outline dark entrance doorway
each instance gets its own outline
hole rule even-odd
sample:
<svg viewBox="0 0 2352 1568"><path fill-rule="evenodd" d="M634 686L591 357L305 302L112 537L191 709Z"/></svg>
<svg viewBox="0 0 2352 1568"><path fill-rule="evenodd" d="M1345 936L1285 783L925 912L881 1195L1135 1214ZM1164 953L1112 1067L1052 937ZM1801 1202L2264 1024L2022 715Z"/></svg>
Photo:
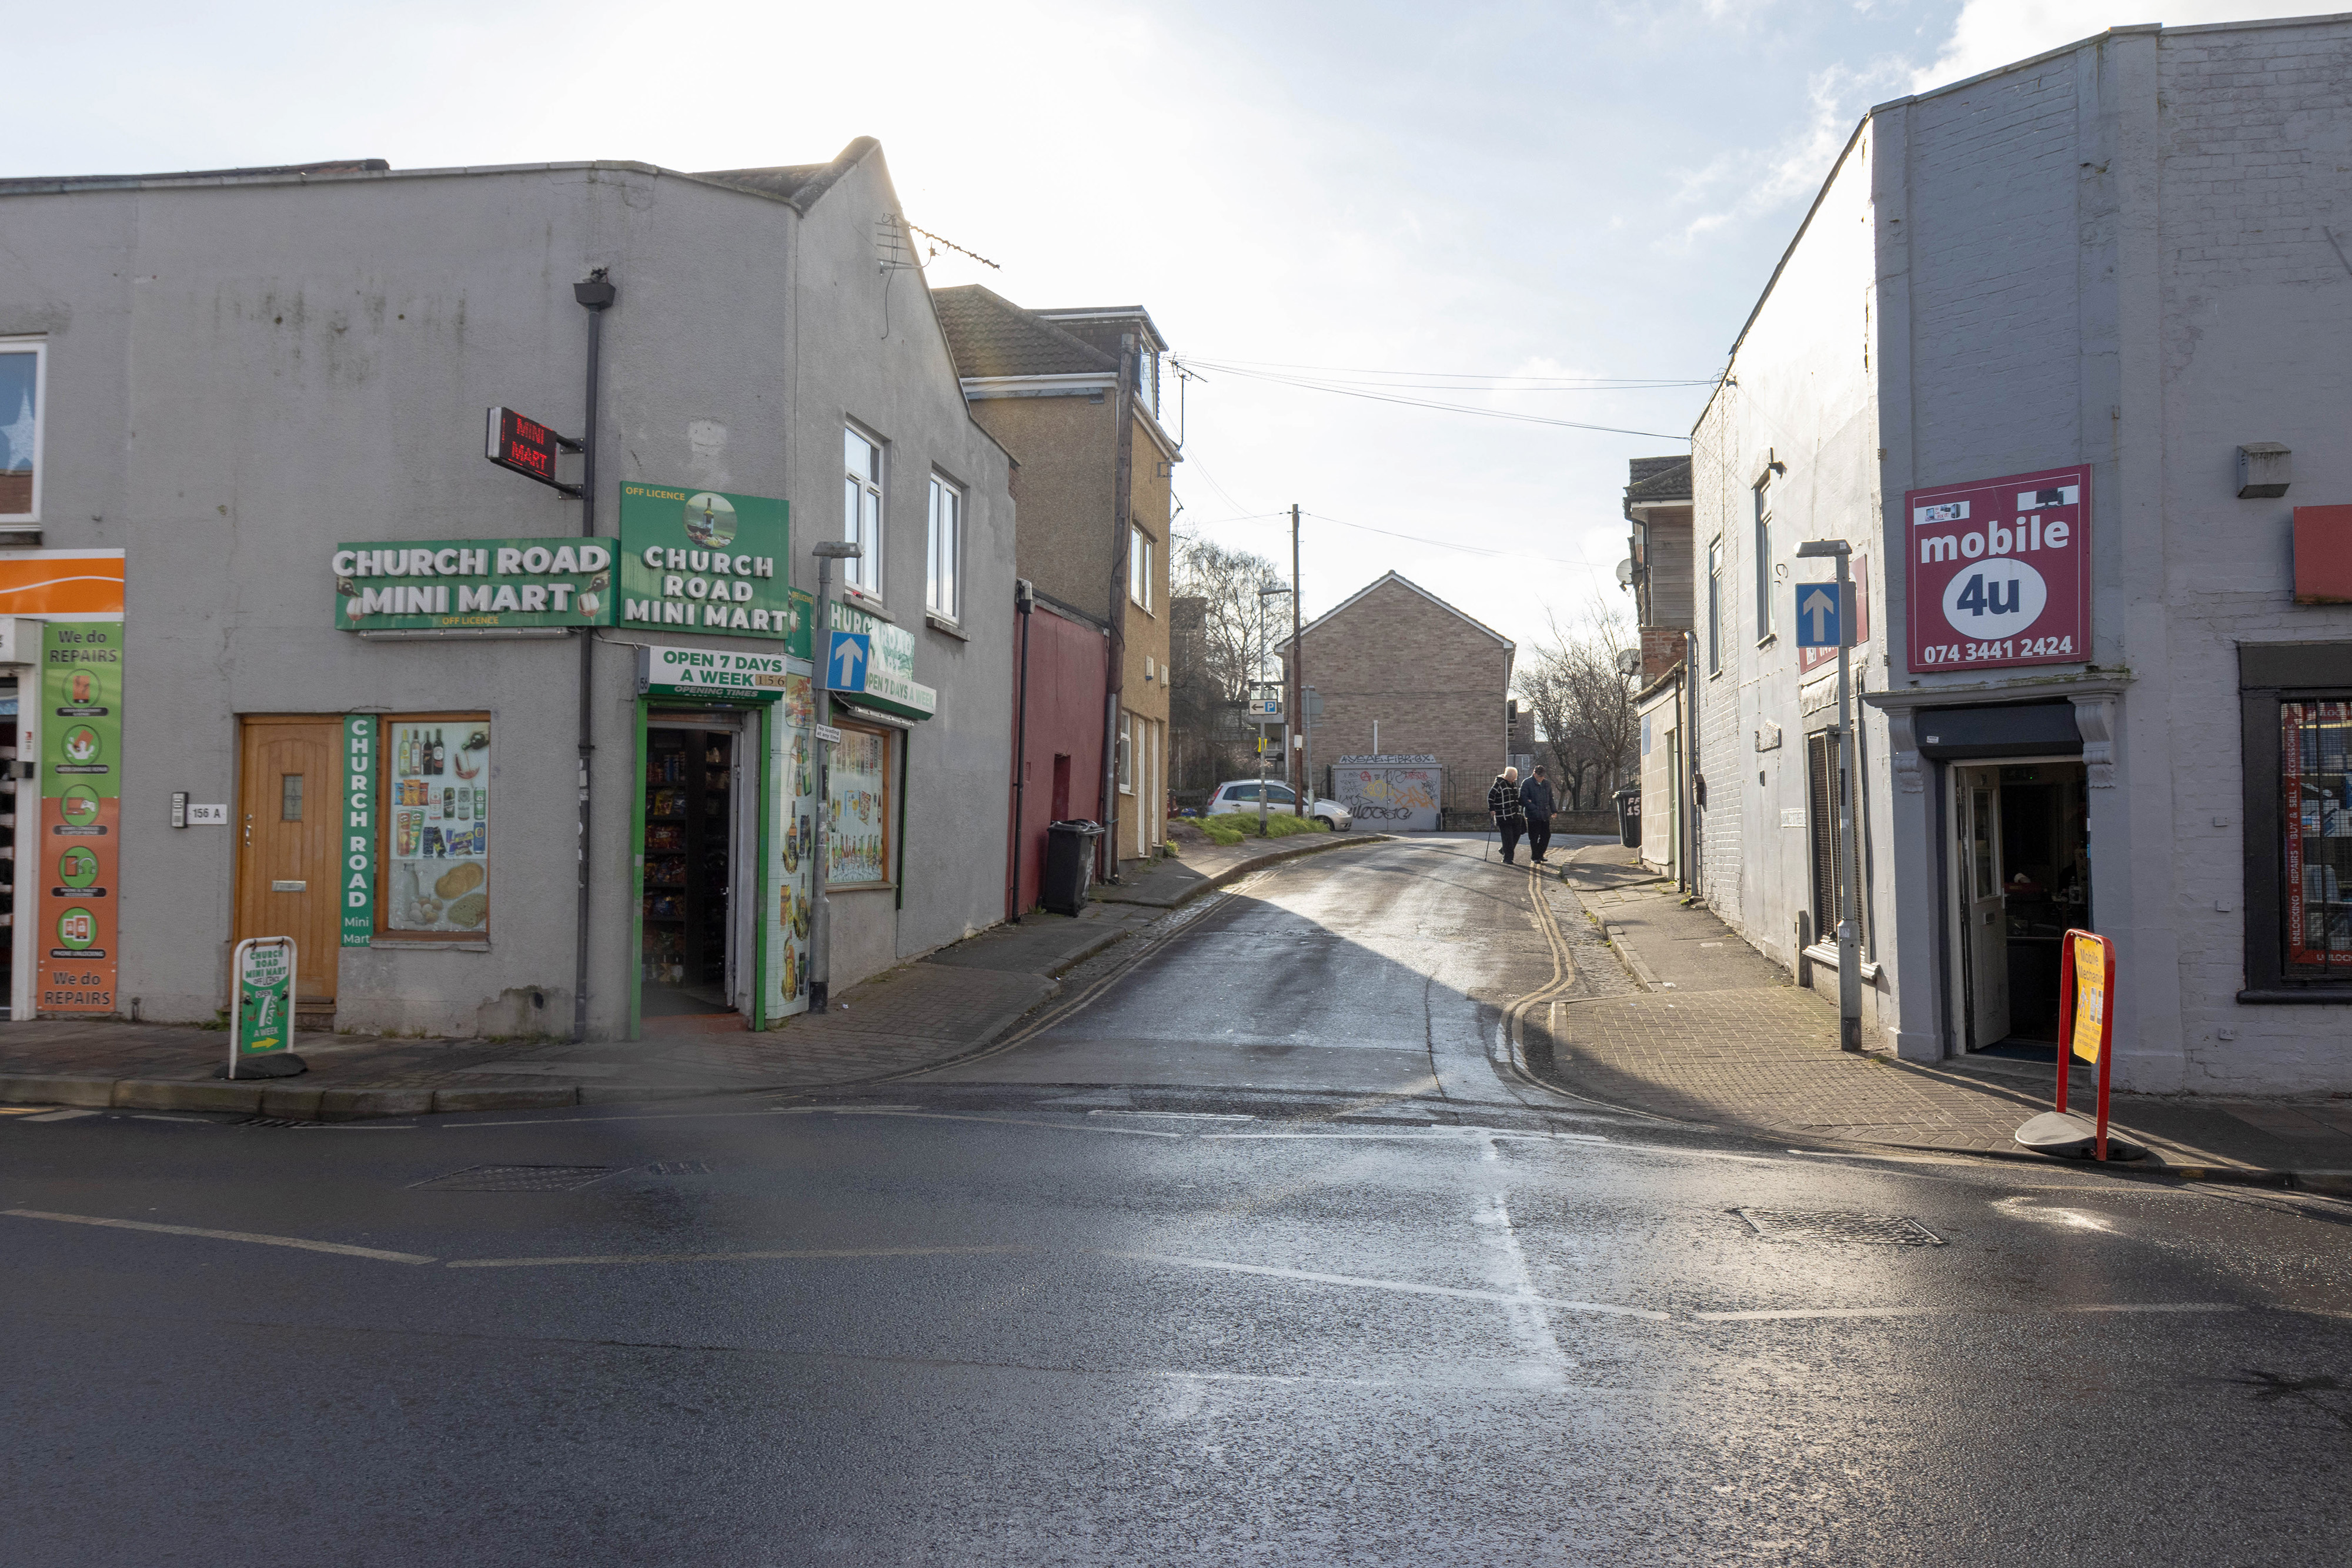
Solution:
<svg viewBox="0 0 2352 1568"><path fill-rule="evenodd" d="M1959 955L1969 1047L1983 1054L2054 1061L2058 1026L2061 941L2068 928L2093 929L2086 772L2079 760L2059 759L1991 764L1953 769L1957 836L1958 908L1964 937Z"/></svg>
<svg viewBox="0 0 2352 1568"><path fill-rule="evenodd" d="M738 732L732 724L708 724L688 715L660 715L646 728L641 1016L646 1019L736 1012L735 929L731 896L736 862Z"/></svg>

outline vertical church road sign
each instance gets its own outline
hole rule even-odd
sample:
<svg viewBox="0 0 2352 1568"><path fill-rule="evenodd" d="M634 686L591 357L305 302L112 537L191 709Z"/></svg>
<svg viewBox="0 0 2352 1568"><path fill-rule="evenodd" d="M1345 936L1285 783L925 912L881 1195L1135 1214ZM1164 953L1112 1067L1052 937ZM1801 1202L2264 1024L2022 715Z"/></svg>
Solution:
<svg viewBox="0 0 2352 1568"><path fill-rule="evenodd" d="M1910 672L1914 673L2087 662L2091 656L2090 535L2092 474L2087 465L1908 492L1906 497L1905 558Z"/></svg>

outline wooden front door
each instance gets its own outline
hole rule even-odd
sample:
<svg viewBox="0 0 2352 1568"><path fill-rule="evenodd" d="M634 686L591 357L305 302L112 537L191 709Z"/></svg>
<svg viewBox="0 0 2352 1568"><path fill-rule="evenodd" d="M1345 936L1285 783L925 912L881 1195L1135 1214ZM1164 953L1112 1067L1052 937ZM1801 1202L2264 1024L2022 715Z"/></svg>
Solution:
<svg viewBox="0 0 2352 1568"><path fill-rule="evenodd" d="M339 758L341 722L338 717L247 716L242 721L240 800L235 821L240 839L236 937L291 936L297 943L299 999L331 1003L336 995L341 935L338 846Z"/></svg>

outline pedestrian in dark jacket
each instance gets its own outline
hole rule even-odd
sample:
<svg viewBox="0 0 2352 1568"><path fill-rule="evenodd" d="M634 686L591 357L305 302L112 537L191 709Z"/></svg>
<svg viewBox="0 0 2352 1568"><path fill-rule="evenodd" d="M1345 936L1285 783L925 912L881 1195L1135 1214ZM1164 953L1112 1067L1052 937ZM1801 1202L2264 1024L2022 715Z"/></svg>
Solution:
<svg viewBox="0 0 2352 1568"><path fill-rule="evenodd" d="M1517 770L1512 766L1498 775L1489 791L1489 810L1501 838L1503 862L1512 863L1518 841L1527 826L1525 810L1520 795Z"/></svg>
<svg viewBox="0 0 2352 1568"><path fill-rule="evenodd" d="M1527 822L1528 839L1533 863L1543 864L1551 834L1551 821L1555 809L1554 798L1543 766L1539 765L1533 769L1531 778L1519 786L1519 793Z"/></svg>

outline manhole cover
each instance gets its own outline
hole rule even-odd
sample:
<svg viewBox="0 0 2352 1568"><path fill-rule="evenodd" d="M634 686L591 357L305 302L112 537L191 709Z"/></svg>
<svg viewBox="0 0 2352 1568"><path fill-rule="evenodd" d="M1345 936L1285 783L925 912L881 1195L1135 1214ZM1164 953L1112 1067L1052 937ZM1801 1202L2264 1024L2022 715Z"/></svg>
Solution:
<svg viewBox="0 0 2352 1568"><path fill-rule="evenodd" d="M410 1185L412 1188L482 1192L549 1191L578 1189L612 1173L612 1167L561 1165L481 1165Z"/></svg>
<svg viewBox="0 0 2352 1568"><path fill-rule="evenodd" d="M710 1166L703 1161L666 1161L652 1163L644 1168L648 1174L657 1176L685 1176L710 1174Z"/></svg>
<svg viewBox="0 0 2352 1568"><path fill-rule="evenodd" d="M1734 1210L1759 1238L1779 1240L1912 1246L1942 1246L1945 1240L1914 1220L1905 1218L1862 1214L1741 1207Z"/></svg>

